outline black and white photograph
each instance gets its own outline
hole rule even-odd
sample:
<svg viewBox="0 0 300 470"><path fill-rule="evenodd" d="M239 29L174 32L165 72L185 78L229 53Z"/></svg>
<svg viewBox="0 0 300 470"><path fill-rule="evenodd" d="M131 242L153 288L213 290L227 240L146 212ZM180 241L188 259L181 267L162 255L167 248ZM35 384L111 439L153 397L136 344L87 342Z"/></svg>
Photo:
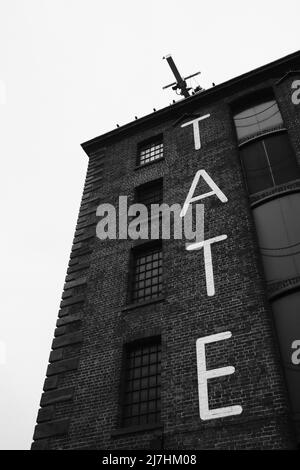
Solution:
<svg viewBox="0 0 300 470"><path fill-rule="evenodd" d="M297 451L300 447L300 0L273 1L141 0L0 0L0 131L2 228L1 233L0 425L0 451L29 451L33 457L46 454L32 451L81 451L75 456L93 455L98 466L116 465L127 468L190 465L199 468L207 451Z"/></svg>

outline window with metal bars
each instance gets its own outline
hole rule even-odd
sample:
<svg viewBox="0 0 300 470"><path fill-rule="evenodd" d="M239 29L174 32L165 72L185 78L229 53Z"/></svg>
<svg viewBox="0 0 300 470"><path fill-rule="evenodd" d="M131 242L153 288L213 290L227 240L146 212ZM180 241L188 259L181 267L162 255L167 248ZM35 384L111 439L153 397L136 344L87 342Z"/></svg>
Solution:
<svg viewBox="0 0 300 470"><path fill-rule="evenodd" d="M136 188L136 202L142 204L146 206L150 214L152 204L162 204L163 200L163 180L161 179L149 182Z"/></svg>
<svg viewBox="0 0 300 470"><path fill-rule="evenodd" d="M162 136L159 136L154 139L140 144L138 148L138 164L141 165L152 162L153 161L159 159L163 157L163 143Z"/></svg>
<svg viewBox="0 0 300 470"><path fill-rule="evenodd" d="M123 391L122 422L122 427L128 427L138 425L160 423L161 399L161 345L160 338L153 338L146 341L137 342L126 345L125 352L125 363Z"/></svg>
<svg viewBox="0 0 300 470"><path fill-rule="evenodd" d="M134 250L133 251L132 281L131 294L131 300L134 304L136 302L147 301L159 297L162 293L162 249L161 244L155 246Z"/></svg>

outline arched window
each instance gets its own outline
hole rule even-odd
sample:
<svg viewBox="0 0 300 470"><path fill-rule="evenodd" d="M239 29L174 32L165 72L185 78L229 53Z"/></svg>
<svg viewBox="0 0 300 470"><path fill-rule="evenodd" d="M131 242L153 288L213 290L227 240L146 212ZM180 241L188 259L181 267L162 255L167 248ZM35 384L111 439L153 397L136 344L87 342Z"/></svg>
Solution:
<svg viewBox="0 0 300 470"><path fill-rule="evenodd" d="M234 121L240 149L240 155L249 194L253 194L278 185L300 178L300 170L298 166L286 132L278 106L274 99L265 99L251 106L245 106L234 115Z"/></svg>

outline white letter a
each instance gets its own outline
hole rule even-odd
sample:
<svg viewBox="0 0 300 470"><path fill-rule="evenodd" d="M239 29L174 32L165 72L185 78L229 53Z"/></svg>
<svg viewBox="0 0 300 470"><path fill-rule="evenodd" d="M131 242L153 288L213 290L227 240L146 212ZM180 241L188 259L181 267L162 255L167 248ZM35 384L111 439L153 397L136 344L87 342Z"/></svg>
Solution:
<svg viewBox="0 0 300 470"><path fill-rule="evenodd" d="M189 204L196 201L206 198L215 194L219 198L222 203L229 201L225 195L208 174L203 168L196 173L188 194L181 212L179 217L184 217L188 209ZM201 176L202 176L205 181L210 187L212 191L193 197L195 190Z"/></svg>

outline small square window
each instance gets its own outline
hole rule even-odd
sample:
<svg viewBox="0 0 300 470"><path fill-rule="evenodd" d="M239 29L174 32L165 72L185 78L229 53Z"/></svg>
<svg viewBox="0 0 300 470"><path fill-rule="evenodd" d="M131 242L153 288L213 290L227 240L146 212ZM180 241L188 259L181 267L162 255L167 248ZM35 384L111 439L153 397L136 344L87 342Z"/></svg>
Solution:
<svg viewBox="0 0 300 470"><path fill-rule="evenodd" d="M150 141L148 141L139 145L138 150L138 165L142 165L146 164L163 157L163 145L162 136L160 136Z"/></svg>

